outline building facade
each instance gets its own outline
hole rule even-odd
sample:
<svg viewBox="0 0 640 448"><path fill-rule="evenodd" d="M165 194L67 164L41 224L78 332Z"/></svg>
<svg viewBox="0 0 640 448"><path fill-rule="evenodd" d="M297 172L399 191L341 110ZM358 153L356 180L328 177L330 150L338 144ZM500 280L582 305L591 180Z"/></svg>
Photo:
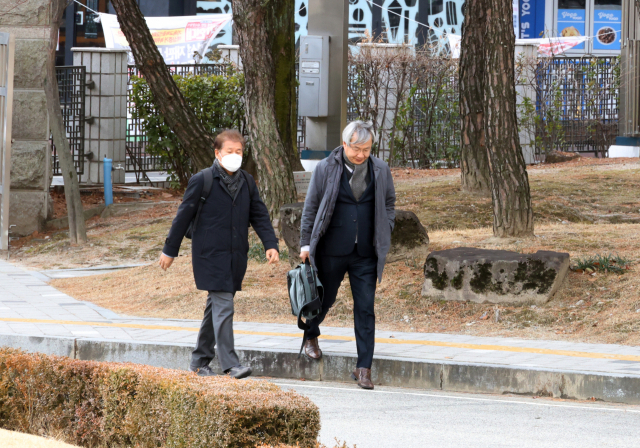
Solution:
<svg viewBox="0 0 640 448"><path fill-rule="evenodd" d="M524 39L529 38L563 36L593 36L588 41L569 51L570 55L598 54L605 55L619 54L622 13L622 0L514 0L514 24L516 36ZM460 35L464 16L464 0L349 0L349 39L353 44L369 36L390 43L407 43L419 45L427 43L439 44L448 33ZM95 21L96 15L76 3L72 3L67 10L65 22L60 35L59 65L72 65L71 47L104 46L104 38L100 24ZM145 16L170 16L232 13L232 0L137 0ZM307 32L308 16L307 2L320 0L295 0L296 41ZM107 0L79 0L92 10L114 13ZM230 22L220 33L213 44L234 44L232 24Z"/></svg>

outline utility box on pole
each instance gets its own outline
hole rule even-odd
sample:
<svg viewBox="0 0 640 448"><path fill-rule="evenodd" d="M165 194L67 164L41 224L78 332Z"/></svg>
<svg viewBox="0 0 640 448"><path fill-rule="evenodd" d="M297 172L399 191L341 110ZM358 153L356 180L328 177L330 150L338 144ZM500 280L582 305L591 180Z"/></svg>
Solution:
<svg viewBox="0 0 640 448"><path fill-rule="evenodd" d="M323 0L309 2L307 6L309 14L307 39L301 36L300 55L300 85L299 116L306 116L306 140L309 151L302 151L302 161L305 169L311 170L313 165L305 162L326 157L327 153L342 144L341 133L346 125L347 115L348 14L349 0ZM316 86L318 90L318 100L312 103L310 98L314 96Z"/></svg>
<svg viewBox="0 0 640 448"><path fill-rule="evenodd" d="M329 48L330 36L307 36L300 37L299 98L299 115L309 117L326 117L328 113L329 87Z"/></svg>

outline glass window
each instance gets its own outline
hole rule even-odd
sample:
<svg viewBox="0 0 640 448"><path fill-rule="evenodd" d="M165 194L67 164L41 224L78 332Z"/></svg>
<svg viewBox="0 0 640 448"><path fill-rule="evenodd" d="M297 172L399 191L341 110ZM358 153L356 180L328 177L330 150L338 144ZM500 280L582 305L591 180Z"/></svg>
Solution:
<svg viewBox="0 0 640 448"><path fill-rule="evenodd" d="M593 46L594 50L607 50L611 49L620 50L620 45L622 17L622 0L595 0L594 11Z"/></svg>
<svg viewBox="0 0 640 448"><path fill-rule="evenodd" d="M558 0L558 4L557 27L559 36L566 37L574 37L585 36L586 28L586 0ZM585 49L585 44L583 43L573 48L578 49Z"/></svg>
<svg viewBox="0 0 640 448"><path fill-rule="evenodd" d="M622 0L557 0L557 14L556 19L557 35L565 37L589 36L589 40L575 47L571 51L580 50L585 52L620 51L620 39L622 16Z"/></svg>

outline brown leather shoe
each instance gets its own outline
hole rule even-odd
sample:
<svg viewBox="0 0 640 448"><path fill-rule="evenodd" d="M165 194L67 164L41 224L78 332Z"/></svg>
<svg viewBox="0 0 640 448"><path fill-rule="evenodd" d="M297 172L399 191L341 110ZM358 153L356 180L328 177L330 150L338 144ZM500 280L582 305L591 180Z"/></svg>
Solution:
<svg viewBox="0 0 640 448"><path fill-rule="evenodd" d="M358 382L358 386L364 389L374 389L374 386L371 380L371 369L363 368L356 368L350 377Z"/></svg>
<svg viewBox="0 0 640 448"><path fill-rule="evenodd" d="M318 344L318 338L313 338L305 341L304 350L306 355L310 358L316 360L320 359L322 356L322 352Z"/></svg>

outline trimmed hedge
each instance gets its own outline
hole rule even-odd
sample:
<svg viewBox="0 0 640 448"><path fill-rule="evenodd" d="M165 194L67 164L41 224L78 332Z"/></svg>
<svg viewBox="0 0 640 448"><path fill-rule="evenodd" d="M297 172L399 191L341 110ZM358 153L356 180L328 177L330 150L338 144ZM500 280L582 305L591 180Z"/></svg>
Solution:
<svg viewBox="0 0 640 448"><path fill-rule="evenodd" d="M79 361L67 358L24 353L9 349L0 349L0 428L41 435L53 434L70 443L87 447L252 447L260 444L271 445L286 444L315 448L320 426L319 409L307 398L264 381L239 381L225 377L203 378L187 372L130 364Z"/></svg>

